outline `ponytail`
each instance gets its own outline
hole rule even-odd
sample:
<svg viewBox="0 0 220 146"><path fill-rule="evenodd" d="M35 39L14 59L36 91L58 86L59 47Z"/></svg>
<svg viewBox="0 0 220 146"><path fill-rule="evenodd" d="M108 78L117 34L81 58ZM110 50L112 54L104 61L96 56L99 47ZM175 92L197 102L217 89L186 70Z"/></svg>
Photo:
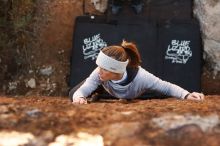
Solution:
<svg viewBox="0 0 220 146"><path fill-rule="evenodd" d="M124 49L127 54L129 61L129 62L128 66L131 67L138 67L140 65L141 61L140 53L139 52L135 44L131 42L126 42L124 39L122 43L121 44L121 45Z"/></svg>
<svg viewBox="0 0 220 146"><path fill-rule="evenodd" d="M127 60L128 58L129 60L128 67L132 67L136 68L140 65L141 61L140 55L138 50L135 44L131 42L127 42L123 40L123 43L122 41L121 46L109 46L102 49L102 52L106 55L115 59L119 61L123 61L123 62Z"/></svg>

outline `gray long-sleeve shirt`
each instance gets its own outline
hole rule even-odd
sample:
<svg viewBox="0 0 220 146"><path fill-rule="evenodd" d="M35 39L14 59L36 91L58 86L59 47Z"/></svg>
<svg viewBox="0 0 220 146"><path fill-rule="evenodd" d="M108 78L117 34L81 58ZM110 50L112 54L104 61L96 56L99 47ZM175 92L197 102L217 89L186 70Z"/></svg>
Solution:
<svg viewBox="0 0 220 146"><path fill-rule="evenodd" d="M99 78L98 71L99 73L98 68L95 69L86 80L83 84L73 95L73 99L77 97L87 97L100 85L102 85L108 93L117 98L131 99L135 98L147 91L155 91L168 96L172 96L180 99L184 99L184 98L189 92L178 86L174 84L164 81L150 73L141 67L140 66L136 75L132 81L128 84L126 85L122 85L115 83L111 81L106 81L102 82Z"/></svg>

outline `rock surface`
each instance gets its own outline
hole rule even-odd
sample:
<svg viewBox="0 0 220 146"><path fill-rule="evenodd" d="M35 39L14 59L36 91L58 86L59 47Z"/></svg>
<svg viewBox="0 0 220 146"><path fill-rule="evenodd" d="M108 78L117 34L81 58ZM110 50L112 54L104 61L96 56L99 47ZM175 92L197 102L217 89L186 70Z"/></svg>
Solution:
<svg viewBox="0 0 220 146"><path fill-rule="evenodd" d="M201 25L203 35L204 47L204 58L211 66L214 71L215 76L218 72L220 72L220 28L220 1L214 0L195 0L194 3L194 12L196 16L199 20Z"/></svg>
<svg viewBox="0 0 220 146"><path fill-rule="evenodd" d="M137 99L129 102L123 103L114 99L102 99L97 102L84 105L73 105L67 97L42 97L0 97L0 146L17 146L21 145L42 146L83 146L87 145L102 146L126 146L130 145L135 146L192 146L219 146L220 140L220 123L219 119L220 113L220 96L206 96L206 99L202 102L182 100L178 100L173 98L144 100Z"/></svg>

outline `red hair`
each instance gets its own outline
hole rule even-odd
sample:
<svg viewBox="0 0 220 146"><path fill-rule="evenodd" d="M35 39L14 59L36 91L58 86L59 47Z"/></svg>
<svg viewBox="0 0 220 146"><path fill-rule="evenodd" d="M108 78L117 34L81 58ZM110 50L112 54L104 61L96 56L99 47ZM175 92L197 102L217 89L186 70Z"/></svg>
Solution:
<svg viewBox="0 0 220 146"><path fill-rule="evenodd" d="M122 41L121 46L109 46L102 49L102 52L110 57L111 57L119 61L127 61L125 60L129 59L129 62L128 67L138 67L140 65L141 61L140 53L139 52L136 46L137 45L131 42L128 42L123 40L123 43Z"/></svg>

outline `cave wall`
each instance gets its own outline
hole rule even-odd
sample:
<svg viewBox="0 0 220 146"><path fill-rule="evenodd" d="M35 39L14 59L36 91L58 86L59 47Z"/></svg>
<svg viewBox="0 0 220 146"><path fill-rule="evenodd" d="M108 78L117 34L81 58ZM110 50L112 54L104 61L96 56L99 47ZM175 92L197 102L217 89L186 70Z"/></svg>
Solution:
<svg viewBox="0 0 220 146"><path fill-rule="evenodd" d="M220 1L216 0L195 0L194 3L194 12L195 16L199 19L201 25L202 31L202 36L204 44L204 56L203 56L205 60L209 65L210 69L212 69L214 74L214 76L218 74L220 70L220 23Z"/></svg>

